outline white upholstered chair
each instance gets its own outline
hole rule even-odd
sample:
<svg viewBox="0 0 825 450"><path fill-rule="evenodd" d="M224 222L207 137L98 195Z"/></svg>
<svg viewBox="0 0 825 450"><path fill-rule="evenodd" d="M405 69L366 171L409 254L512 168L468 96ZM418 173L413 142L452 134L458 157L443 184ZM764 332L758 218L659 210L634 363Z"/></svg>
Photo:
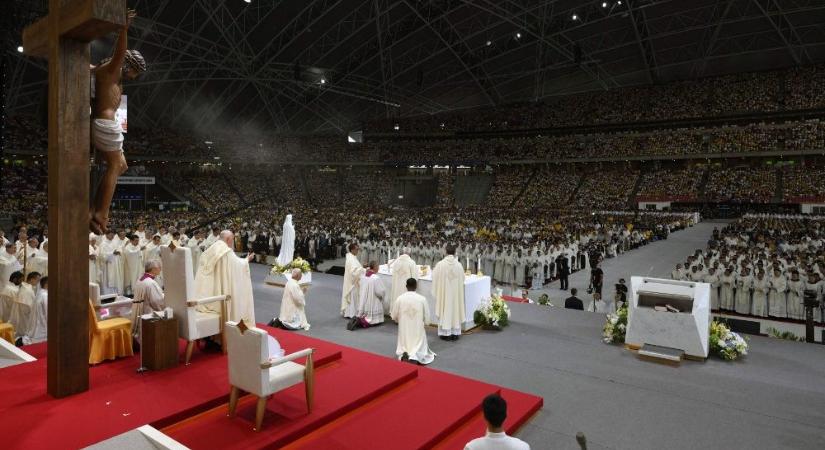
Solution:
<svg viewBox="0 0 825 450"><path fill-rule="evenodd" d="M199 299L194 299L194 280L191 250L186 247L176 247L173 252L166 246L161 246L162 269L164 274L165 286L164 299L167 307L172 307L174 316L178 318L179 336L188 341L185 360L185 364L189 364L195 342L200 339L223 334L223 326L226 316L226 301L228 296L224 295L210 297ZM198 311L196 307L218 302L220 313ZM226 352L225 344L222 349Z"/></svg>
<svg viewBox="0 0 825 450"><path fill-rule="evenodd" d="M242 322L226 322L226 343L228 347L229 380L231 387L230 393L229 416L234 418L240 390L258 396L254 431L260 431L268 398L273 394L304 381L305 391L308 413L312 410L314 390L314 374L313 357L314 349L309 348L281 357L270 358L270 354L268 334L262 329L247 326ZM306 365L301 365L293 361L306 356Z"/></svg>
<svg viewBox="0 0 825 450"><path fill-rule="evenodd" d="M119 294L111 294L101 295L100 287L97 283L89 282L89 298L98 317L102 319L118 317L133 319L134 313L138 308L133 306L132 299L124 297L118 299Z"/></svg>

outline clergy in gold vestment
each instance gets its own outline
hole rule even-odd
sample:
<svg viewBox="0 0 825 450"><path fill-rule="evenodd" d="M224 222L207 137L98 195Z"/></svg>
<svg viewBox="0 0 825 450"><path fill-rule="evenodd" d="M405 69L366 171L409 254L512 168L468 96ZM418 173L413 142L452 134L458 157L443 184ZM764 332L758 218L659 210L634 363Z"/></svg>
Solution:
<svg viewBox="0 0 825 450"><path fill-rule="evenodd" d="M406 292L406 286L407 280L411 278L418 279L420 275L415 261L409 256L410 249L405 247L402 254L391 264L392 280L392 290L390 294L389 301L385 302L387 307L387 311L391 311L393 304L398 297Z"/></svg>
<svg viewBox="0 0 825 450"><path fill-rule="evenodd" d="M351 318L356 316L359 299L359 290L360 278L366 273L365 269L359 261L358 256L360 250L359 245L355 243L351 243L348 248L349 252L346 256L344 279L341 304L341 314L346 318Z"/></svg>
<svg viewBox="0 0 825 450"><path fill-rule="evenodd" d="M249 261L254 255L250 253L247 259L236 257L231 247L234 242L234 233L228 230L220 232L220 238L202 254L199 260L199 265L195 281L195 298L203 298L221 295L230 295L227 320L234 321L243 320L248 323L255 324L255 317ZM217 302L199 307L202 312L220 312Z"/></svg>
<svg viewBox="0 0 825 450"><path fill-rule="evenodd" d="M435 265L432 278L433 293L436 300L436 314L438 318L438 334L442 340L458 340L462 330L462 325L465 316L464 293L464 270L460 263L455 256L455 248L451 245L446 248L447 256Z"/></svg>

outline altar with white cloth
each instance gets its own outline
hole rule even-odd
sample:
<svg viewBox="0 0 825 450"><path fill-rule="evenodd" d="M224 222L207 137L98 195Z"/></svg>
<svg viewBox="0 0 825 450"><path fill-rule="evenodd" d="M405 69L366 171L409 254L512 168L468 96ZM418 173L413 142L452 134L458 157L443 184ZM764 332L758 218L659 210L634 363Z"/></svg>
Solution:
<svg viewBox="0 0 825 450"><path fill-rule="evenodd" d="M480 276L473 274L465 277L465 294L464 298L465 308L465 316L462 326L462 332L475 327L473 319L474 313L483 300L491 298L491 277L484 275ZM428 270L426 274L418 278L418 287L417 292L422 295L427 299L429 308L431 312L430 324L438 324L435 307L436 301L432 291L432 271ZM379 266L379 276L384 284L387 293L392 292L392 276L387 264Z"/></svg>

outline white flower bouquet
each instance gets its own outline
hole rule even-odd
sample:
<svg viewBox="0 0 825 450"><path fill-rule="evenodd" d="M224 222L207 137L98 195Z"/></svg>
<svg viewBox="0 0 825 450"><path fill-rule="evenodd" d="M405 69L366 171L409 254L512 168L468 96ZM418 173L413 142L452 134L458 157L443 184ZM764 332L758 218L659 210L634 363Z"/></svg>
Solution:
<svg viewBox="0 0 825 450"><path fill-rule="evenodd" d="M495 329L500 329L509 325L510 311L509 307L500 295L494 295L490 298L482 302L474 313L474 324Z"/></svg>
<svg viewBox="0 0 825 450"><path fill-rule="evenodd" d="M628 310L627 305L625 302L615 314L608 314L606 322L603 328L603 341L606 343L624 343L625 339L628 316Z"/></svg>
<svg viewBox="0 0 825 450"><path fill-rule="evenodd" d="M282 266L276 262L273 266L271 270L271 275L279 275L296 268L300 269L302 273L306 274L311 271L311 267L309 262L299 257L298 257L288 264Z"/></svg>
<svg viewBox="0 0 825 450"><path fill-rule="evenodd" d="M724 324L720 322L713 321L710 326L709 342L711 351L717 353L722 359L730 361L738 359L739 357L747 355L748 349L748 345L747 340L743 338L737 333L733 332Z"/></svg>

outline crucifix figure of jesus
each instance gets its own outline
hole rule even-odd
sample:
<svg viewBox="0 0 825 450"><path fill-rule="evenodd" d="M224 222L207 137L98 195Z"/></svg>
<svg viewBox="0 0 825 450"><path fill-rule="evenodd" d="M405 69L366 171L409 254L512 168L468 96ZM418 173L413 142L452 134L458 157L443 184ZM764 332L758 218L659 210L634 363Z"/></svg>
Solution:
<svg viewBox="0 0 825 450"><path fill-rule="evenodd" d="M90 65L89 42L121 29L126 25L126 0L49 0L49 15L26 27L23 32L23 46L25 55L47 58L49 66L48 81L48 219L50 234L49 269L51 291L60 293L60 301L48 303L48 332L47 379L48 393L56 398L89 390L89 321L90 317L88 259L87 247L89 224L88 206L89 202L90 117L89 110L90 88Z"/></svg>
<svg viewBox="0 0 825 450"><path fill-rule="evenodd" d="M98 66L91 65L90 68L95 76L95 98L93 110L92 135L93 144L106 164L106 171L97 190L94 202L90 210L90 230L99 235L105 233L108 227L109 211L118 178L127 170L127 164L123 152L123 129L115 117L121 102L122 87L121 83L122 77L131 80L136 78L147 69L144 57L136 50L127 50L127 34L128 28L136 14L132 9L127 14L127 23L121 30L112 57L106 59Z"/></svg>

